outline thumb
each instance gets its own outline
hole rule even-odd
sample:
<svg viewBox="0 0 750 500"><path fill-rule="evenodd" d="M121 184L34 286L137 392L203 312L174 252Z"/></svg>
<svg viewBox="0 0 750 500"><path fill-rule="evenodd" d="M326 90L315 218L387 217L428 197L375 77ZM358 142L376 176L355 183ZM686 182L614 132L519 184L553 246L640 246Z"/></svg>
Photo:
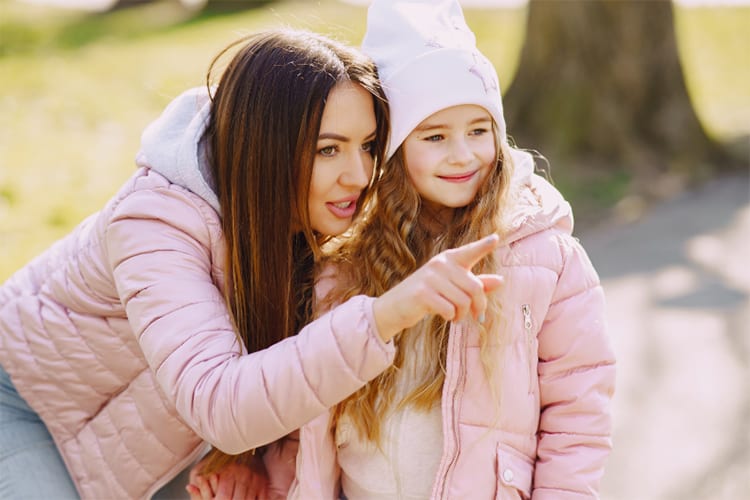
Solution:
<svg viewBox="0 0 750 500"><path fill-rule="evenodd" d="M483 284L485 293L489 293L493 292L497 290L502 286L504 282L504 278L502 276L495 274L482 274L477 276Z"/></svg>
<svg viewBox="0 0 750 500"><path fill-rule="evenodd" d="M469 243L457 248L447 251L453 260L467 270L471 269L478 261L491 252L498 246L500 240L498 234L492 234L479 240Z"/></svg>

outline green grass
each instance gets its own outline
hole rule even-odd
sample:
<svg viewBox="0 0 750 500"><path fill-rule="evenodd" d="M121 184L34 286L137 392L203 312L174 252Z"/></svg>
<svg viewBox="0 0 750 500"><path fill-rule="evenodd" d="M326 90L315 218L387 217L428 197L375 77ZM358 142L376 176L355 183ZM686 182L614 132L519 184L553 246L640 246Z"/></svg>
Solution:
<svg viewBox="0 0 750 500"><path fill-rule="evenodd" d="M706 8L676 9L675 21L686 82L693 102L708 132L719 139L728 139L750 135L750 6L730 8Z"/></svg>
<svg viewBox="0 0 750 500"><path fill-rule="evenodd" d="M325 33L358 45L365 30L365 8L330 1L281 1L246 11L207 11L193 18L168 3L153 4L97 15L56 11L0 0L0 203L0 281L105 203L132 171L142 129L183 89L204 84L207 67L214 54L241 34L269 26L295 26ZM721 137L750 132L750 68L745 64L747 48L740 34L750 32L750 9L719 9L703 11L679 11L678 20L689 84L698 109L712 131ZM524 33L525 9L476 11L467 9L468 22L476 32L480 48L496 63L503 89L508 88L514 73ZM605 191L616 197L625 178L619 175ZM570 188L570 198L587 196Z"/></svg>

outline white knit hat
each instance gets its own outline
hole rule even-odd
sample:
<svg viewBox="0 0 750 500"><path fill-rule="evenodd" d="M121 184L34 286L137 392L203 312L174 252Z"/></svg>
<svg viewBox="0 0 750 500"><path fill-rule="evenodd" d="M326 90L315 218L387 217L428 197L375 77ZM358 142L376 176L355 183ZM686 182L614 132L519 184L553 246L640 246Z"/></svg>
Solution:
<svg viewBox="0 0 750 500"><path fill-rule="evenodd" d="M367 30L361 48L376 64L390 106L391 130L386 158L390 158L413 129L426 118L438 111L455 105L472 104L481 106L489 112L496 123L502 141L507 140L499 85L496 71L488 59L478 51L474 34L467 26L459 3L455 0L374 0L368 9Z"/></svg>

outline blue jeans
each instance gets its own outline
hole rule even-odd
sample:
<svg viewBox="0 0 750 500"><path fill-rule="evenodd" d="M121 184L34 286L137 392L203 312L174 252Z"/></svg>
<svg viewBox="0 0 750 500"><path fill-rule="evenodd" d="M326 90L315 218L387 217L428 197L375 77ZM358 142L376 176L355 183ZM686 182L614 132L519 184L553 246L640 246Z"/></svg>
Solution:
<svg viewBox="0 0 750 500"><path fill-rule="evenodd" d="M45 425L38 416L19 395L5 370L0 365L0 500L17 500L78 499L78 494L56 446ZM188 468L157 492L153 498L162 500L171 499L185 499L189 498L184 488L188 481Z"/></svg>

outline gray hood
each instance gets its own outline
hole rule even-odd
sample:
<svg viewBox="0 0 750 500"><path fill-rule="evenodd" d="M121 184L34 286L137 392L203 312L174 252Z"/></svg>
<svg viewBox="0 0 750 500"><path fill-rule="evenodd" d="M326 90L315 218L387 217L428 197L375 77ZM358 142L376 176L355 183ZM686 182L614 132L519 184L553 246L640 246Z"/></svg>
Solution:
<svg viewBox="0 0 750 500"><path fill-rule="evenodd" d="M184 187L202 198L220 214L220 207L209 165L204 142L202 137L209 120L211 104L206 87L197 87L184 92L170 103L158 119L151 123L144 131L141 138L141 148L136 157L136 164L140 167L148 167L167 178L170 182Z"/></svg>

